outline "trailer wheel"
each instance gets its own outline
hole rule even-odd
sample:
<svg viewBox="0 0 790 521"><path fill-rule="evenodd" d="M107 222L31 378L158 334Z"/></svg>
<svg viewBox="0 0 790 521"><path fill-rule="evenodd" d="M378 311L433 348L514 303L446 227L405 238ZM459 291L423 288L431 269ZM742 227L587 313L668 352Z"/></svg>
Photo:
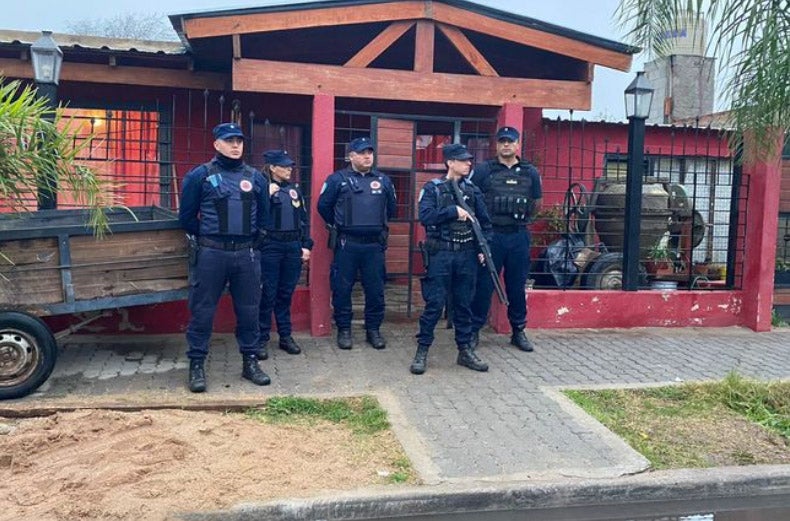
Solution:
<svg viewBox="0 0 790 521"><path fill-rule="evenodd" d="M597 257L585 271L581 281L581 286L589 289L608 290L618 290L622 289L623 270L623 254L618 252L610 252ZM638 286L644 286L648 284L647 273L644 267L640 264L638 270Z"/></svg>
<svg viewBox="0 0 790 521"><path fill-rule="evenodd" d="M45 323L38 318L28 314L14 311L0 312L0 399L8 399L22 397L32 392L47 380L55 365L57 354L57 345L54 337Z"/></svg>

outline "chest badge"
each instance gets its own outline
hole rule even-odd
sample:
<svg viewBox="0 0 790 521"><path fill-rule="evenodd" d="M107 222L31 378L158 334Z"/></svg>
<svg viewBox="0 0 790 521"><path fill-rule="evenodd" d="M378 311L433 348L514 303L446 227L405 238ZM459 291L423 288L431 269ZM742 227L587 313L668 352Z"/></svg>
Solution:
<svg viewBox="0 0 790 521"><path fill-rule="evenodd" d="M291 198L292 202L292 206L295 208L299 208L301 205L301 203L298 192L294 189L290 189L288 193Z"/></svg>
<svg viewBox="0 0 790 521"><path fill-rule="evenodd" d="M372 181L370 184L370 185L371 190L380 190L381 188L381 183L378 181Z"/></svg>
<svg viewBox="0 0 790 521"><path fill-rule="evenodd" d="M239 186L241 191L246 193L252 191L253 187L252 183L248 180L244 179L240 182Z"/></svg>

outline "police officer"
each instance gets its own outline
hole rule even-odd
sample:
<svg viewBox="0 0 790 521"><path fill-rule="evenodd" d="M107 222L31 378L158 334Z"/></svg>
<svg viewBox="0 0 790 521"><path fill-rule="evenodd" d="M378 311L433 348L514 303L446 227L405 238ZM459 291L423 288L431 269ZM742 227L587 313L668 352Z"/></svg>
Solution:
<svg viewBox="0 0 790 521"><path fill-rule="evenodd" d="M203 392L206 388L204 361L207 355L216 308L225 286L229 286L237 322L236 337L243 360L242 377L258 385L268 385L271 379L261 369L255 356L259 345L258 315L260 298L260 254L254 246L268 208L268 185L261 173L243 162L244 134L236 123L224 123L216 126L213 131L216 154L214 159L191 170L184 179L179 215L180 223L187 233L196 237L199 248L196 259L190 269L189 310L191 314L186 333L188 346L187 355L190 360L189 389L193 392Z"/></svg>
<svg viewBox="0 0 790 521"><path fill-rule="evenodd" d="M302 351L291 335L292 328L290 311L293 294L299 279L303 263L309 260L313 242L309 235L308 216L303 196L298 185L291 182L294 162L285 150L269 150L264 153L264 172L269 181L270 209L265 222L261 248L262 293L259 318L260 330L260 347L257 358L263 360L268 358L267 344L270 338L272 311L274 311L279 337L279 347L289 354L296 355Z"/></svg>
<svg viewBox="0 0 790 521"><path fill-rule="evenodd" d="M484 195L486 204L493 226L493 239L490 246L497 273L504 269L505 290L509 301L508 318L512 329L511 344L523 351L533 351L533 347L525 332L527 310L525 288L530 262L530 236L526 225L539 209L542 196L541 181L538 171L533 165L519 157L520 135L517 129L507 126L499 129L496 134L496 157L475 167L472 178ZM474 298L472 303L473 331L472 343L476 346L479 340L479 331L485 323L489 312L493 287L490 277L480 275L478 279Z"/></svg>
<svg viewBox="0 0 790 521"><path fill-rule="evenodd" d="M384 317L385 302L384 298L385 254L387 235L387 221L395 216L396 208L395 190L390 178L374 168L374 143L367 137L358 137L349 142L348 167L331 174L323 185L316 209L327 224L335 229L337 239L335 247L331 278L334 319L338 329L337 344L340 349L351 349L353 345L351 331L352 309L352 290L358 272L361 272L365 301L364 316L367 342L376 349L384 349L386 344L379 330Z"/></svg>
<svg viewBox="0 0 790 521"><path fill-rule="evenodd" d="M414 374L423 374L426 370L428 350L434 339L434 329L444 309L447 293L452 291L452 308L455 339L458 349L457 363L476 371L487 371L488 367L476 354L471 342L472 338L470 302L474 291L478 267L484 261L472 230L471 221L477 219L485 235L490 235L491 225L480 190L467 180L471 167L471 155L463 144L451 144L443 147L442 151L447 170L446 177L428 182L422 189L419 199L419 219L426 231L427 274L422 280L422 291L425 307L419 321L418 346L410 371ZM451 182L456 182L463 195L467 208L474 210L472 215L460 205Z"/></svg>

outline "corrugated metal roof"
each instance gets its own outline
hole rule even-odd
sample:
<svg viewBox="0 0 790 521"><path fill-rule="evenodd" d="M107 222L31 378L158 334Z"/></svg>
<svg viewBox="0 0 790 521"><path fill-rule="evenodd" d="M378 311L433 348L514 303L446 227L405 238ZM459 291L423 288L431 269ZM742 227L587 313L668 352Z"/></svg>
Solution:
<svg viewBox="0 0 790 521"><path fill-rule="evenodd" d="M52 37L62 50L75 49L115 51L122 52L133 52L149 54L181 55L187 52L182 42L158 41L140 40L79 35L60 33L53 33ZM28 45L33 43L41 36L41 32L8 30L0 30L0 44L19 44Z"/></svg>
<svg viewBox="0 0 790 521"><path fill-rule="evenodd" d="M540 31L565 37L624 54L636 54L642 50L636 47L524 16L488 7L465 0L440 0L442 3L499 20L509 22ZM330 0L297 2L287 2L283 1L272 2L268 5L257 7L224 9L220 10L207 10L188 13L169 15L171 22L178 33L183 36L182 21L186 19L199 18L208 18L222 16L233 16L264 13L283 12L329 8L346 6L365 5L389 3L400 0Z"/></svg>

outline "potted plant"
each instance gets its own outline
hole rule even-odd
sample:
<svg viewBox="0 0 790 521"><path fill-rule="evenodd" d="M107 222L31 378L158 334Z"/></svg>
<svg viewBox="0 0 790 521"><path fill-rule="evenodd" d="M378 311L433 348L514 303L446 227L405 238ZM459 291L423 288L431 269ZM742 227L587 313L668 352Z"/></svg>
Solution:
<svg viewBox="0 0 790 521"><path fill-rule="evenodd" d="M657 276L670 275L674 273L674 253L659 242L654 245L650 250L645 261L645 268L649 275Z"/></svg>

